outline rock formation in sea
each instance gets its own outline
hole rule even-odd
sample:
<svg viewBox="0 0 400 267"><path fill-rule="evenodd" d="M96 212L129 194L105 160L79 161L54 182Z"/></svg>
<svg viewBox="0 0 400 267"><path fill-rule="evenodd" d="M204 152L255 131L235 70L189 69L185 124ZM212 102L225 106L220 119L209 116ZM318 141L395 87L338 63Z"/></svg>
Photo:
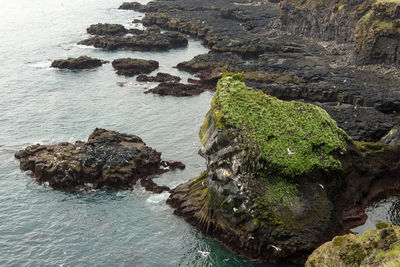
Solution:
<svg viewBox="0 0 400 267"><path fill-rule="evenodd" d="M396 178L400 172L400 147L380 144L353 141L323 109L314 105L294 101L286 102L247 87L243 81L243 76L226 74L218 83L217 90L200 132L202 147L199 153L205 158L207 170L198 177L173 189L168 202L175 209L174 213L184 218L203 232L218 239L238 254L250 258L275 263L284 262L303 263L313 250L336 235L348 233L350 228L363 224L366 219L365 209L370 200L380 193L400 189L400 181Z"/></svg>
<svg viewBox="0 0 400 267"><path fill-rule="evenodd" d="M121 59L117 59L112 62L112 66L116 71L118 75L133 76L139 74L146 73L150 73L155 70L159 67L159 63L156 61L152 60L148 60L129 58L123 58Z"/></svg>
<svg viewBox="0 0 400 267"><path fill-rule="evenodd" d="M123 25L117 24L112 24L104 23L106 24L99 23L98 24L94 24L87 28L87 33L93 35L125 35L129 32L128 31Z"/></svg>
<svg viewBox="0 0 400 267"><path fill-rule="evenodd" d="M142 82L160 82L158 83L167 82L178 82L182 79L180 77L171 75L171 74L160 72L155 76L139 75L136 79L137 81Z"/></svg>
<svg viewBox="0 0 400 267"><path fill-rule="evenodd" d="M159 174L176 169L182 169L185 167L183 163L172 161L161 161L161 153L147 146L140 137L103 129L95 129L89 137L87 142L78 141L73 144L65 142L52 145L32 145L16 153L15 156L20 162L20 168L24 171L31 171L34 178L40 183L48 183L52 188L73 191L88 187L93 189L106 188L129 189L136 184L139 179L145 178L150 175ZM152 183L152 187L145 187L149 190L153 188L160 193L160 188L153 184L155 183L146 179L147 183ZM161 187L161 191L168 190L167 187Z"/></svg>
<svg viewBox="0 0 400 267"><path fill-rule="evenodd" d="M181 33L168 31L161 33L151 30L147 30L142 33L130 36L101 35L97 35L84 40L78 43L82 45L93 46L97 48L101 48L105 50L114 50L121 49L137 51L147 51L168 50L174 48L186 46L188 43L187 37Z"/></svg>
<svg viewBox="0 0 400 267"><path fill-rule="evenodd" d="M86 56L81 56L77 58L73 58L54 60L51 65L52 68L67 69L73 70L88 69L92 69L101 66L103 66L101 65L109 62L98 59L93 58Z"/></svg>
<svg viewBox="0 0 400 267"><path fill-rule="evenodd" d="M392 226L384 222L378 222L376 225L376 230L368 230L362 234L357 236L353 234L349 234L335 237L333 240L324 244L317 249L309 256L305 266L308 267L331 266L361 266L365 267L370 266L397 266L400 261L400 226Z"/></svg>
<svg viewBox="0 0 400 267"><path fill-rule="evenodd" d="M209 88L196 84L184 84L177 82L163 82L154 88L145 91L146 94L150 93L165 96L169 95L172 96L182 97L187 96L193 96L198 95L209 89Z"/></svg>

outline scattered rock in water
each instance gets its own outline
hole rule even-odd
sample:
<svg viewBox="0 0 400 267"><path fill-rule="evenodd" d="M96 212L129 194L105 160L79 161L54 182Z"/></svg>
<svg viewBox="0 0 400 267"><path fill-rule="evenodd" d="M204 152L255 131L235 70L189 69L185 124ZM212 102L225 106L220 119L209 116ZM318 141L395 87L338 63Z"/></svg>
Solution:
<svg viewBox="0 0 400 267"><path fill-rule="evenodd" d="M169 82L178 82L182 79L180 77L171 75L167 73L158 72L156 76L139 75L136 79L139 82L158 82L162 83Z"/></svg>
<svg viewBox="0 0 400 267"><path fill-rule="evenodd" d="M180 168L184 167L183 163L161 161L161 154L144 143L140 137L133 135L123 134L113 131L102 129L95 129L89 137L87 142L78 141L74 144L65 142L53 145L32 145L16 153L15 157L20 160L20 168L24 171L32 171L33 175L39 183L43 183L47 182L50 186L56 189L62 189L72 191L78 190L89 186L95 189L105 188L128 189L132 187L140 178L144 178L150 175L160 174L177 168L178 164Z"/></svg>
<svg viewBox="0 0 400 267"><path fill-rule="evenodd" d="M168 50L174 48L180 47L187 46L188 40L186 36L180 33L167 31L167 32L160 33L156 31L145 31L137 35L127 36L94 36L80 42L77 44L92 46L106 50L112 50L123 49L135 51L149 51Z"/></svg>
<svg viewBox="0 0 400 267"><path fill-rule="evenodd" d="M158 194L166 191L170 191L170 188L167 186L158 186L152 179L148 178L142 178L140 182L143 187L144 187L146 191L149 191L154 193L158 193Z"/></svg>
<svg viewBox="0 0 400 267"><path fill-rule="evenodd" d="M170 82L166 83L161 83L156 87L149 90L145 91L146 94L149 93L157 94L163 96L168 96L166 95L181 97L198 95L207 90L207 88L194 84L185 84L174 82Z"/></svg>
<svg viewBox="0 0 400 267"><path fill-rule="evenodd" d="M132 10L142 12L146 12L146 10L145 6L137 2L124 2L123 5L122 3L118 9L127 10Z"/></svg>
<svg viewBox="0 0 400 267"><path fill-rule="evenodd" d="M123 58L121 59L117 59L112 62L112 66L116 71L118 75L132 76L143 73L150 73L159 67L159 63L157 61L151 60L136 59L130 58Z"/></svg>
<svg viewBox="0 0 400 267"><path fill-rule="evenodd" d="M391 226L390 224L383 222L377 222L375 230L368 230L359 235L349 234L341 236L337 236L331 241L324 244L315 250L309 257L305 265L306 267L325 266L397 266L400 261L400 226Z"/></svg>
<svg viewBox="0 0 400 267"><path fill-rule="evenodd" d="M73 58L54 60L51 65L52 68L67 69L73 70L88 69L92 69L101 66L103 66L101 65L109 62L98 59L93 58L86 56L81 56L77 58Z"/></svg>
<svg viewBox="0 0 400 267"><path fill-rule="evenodd" d="M378 194L400 190L400 182L397 178L400 173L400 146L389 146L377 143L357 142L352 140L323 109L314 105L294 101L286 102L247 87L243 82L244 76L227 74L219 82L210 109L200 130L200 136L202 147L199 154L206 159L207 170L198 177L171 190L171 195L167 202L175 209L174 214L181 216L204 233L218 239L238 254L248 258L262 260L271 263L294 263L303 264L314 249L335 236L348 233L352 227L365 223L365 208Z"/></svg>
<svg viewBox="0 0 400 267"><path fill-rule="evenodd" d="M99 23L97 24L92 25L88 28L87 29L87 33L93 35L113 35L117 36L124 35L128 33L128 31L123 25L117 24L112 24L104 23L106 24Z"/></svg>

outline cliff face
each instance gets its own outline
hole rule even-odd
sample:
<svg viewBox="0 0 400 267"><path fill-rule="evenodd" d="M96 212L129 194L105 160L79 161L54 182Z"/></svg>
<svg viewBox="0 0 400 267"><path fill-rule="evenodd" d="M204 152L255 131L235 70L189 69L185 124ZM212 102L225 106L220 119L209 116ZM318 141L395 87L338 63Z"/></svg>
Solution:
<svg viewBox="0 0 400 267"><path fill-rule="evenodd" d="M376 224L377 230L369 230L358 236L351 234L336 237L331 241L324 244L313 252L309 257L306 263L306 267L327 266L398 266L400 259L400 227L394 225L393 227L386 223L381 222Z"/></svg>
<svg viewBox="0 0 400 267"><path fill-rule="evenodd" d="M344 0L326 1L328 0L313 1L285 0L281 4L281 21L284 29L296 34L300 34L325 40L333 40L340 43L350 43L354 44L354 58L356 63L361 64L373 64L377 63L396 64L400 63L399 55L400 29L400 1L396 0Z"/></svg>
<svg viewBox="0 0 400 267"><path fill-rule="evenodd" d="M285 102L246 87L239 76L226 76L219 81L217 91L200 133L203 146L199 153L206 159L207 170L197 178L175 188L168 202L176 209L175 214L182 216L205 233L219 239L236 252L246 257L273 262L289 262L304 263L307 256L318 246L336 235L345 233L350 227L364 222L365 218L364 209L368 199L380 192L371 188L385 188L374 185L379 183L391 188L400 187L398 182L389 181L391 176L388 172L399 172L397 162L399 158L398 148L364 143L354 143L336 124L325 111L315 106L298 102Z"/></svg>

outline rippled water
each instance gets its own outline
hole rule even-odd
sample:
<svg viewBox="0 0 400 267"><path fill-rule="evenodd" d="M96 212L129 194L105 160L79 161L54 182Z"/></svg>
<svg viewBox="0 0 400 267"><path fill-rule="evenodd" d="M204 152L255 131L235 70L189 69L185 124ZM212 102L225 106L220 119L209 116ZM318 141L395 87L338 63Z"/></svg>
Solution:
<svg viewBox="0 0 400 267"><path fill-rule="evenodd" d="M173 187L199 174L205 168L204 161L197 153L199 146L198 130L209 107L212 93L204 93L200 96L185 98L164 97L143 94L144 90L155 84L137 84L134 78L118 77L109 63L95 70L77 72L49 69L52 59L87 55L106 60L124 57L133 57L159 60L160 70L186 78L188 74L177 71L173 66L196 55L207 51L199 41L191 40L188 47L164 52L131 52L127 51L107 52L88 47L78 46L77 42L87 37L85 30L91 24L100 22L121 23L128 27L141 26L129 23L135 18L140 18L144 14L118 10L119 1L105 0L37 0L2 1L0 11L0 185L0 266L269 266L246 261L235 256L217 242L204 236L181 219L172 215L172 209L164 203L169 194L154 195L145 191L139 186L132 191L105 191L70 193L53 190L37 184L18 168L18 162L12 157L15 152L32 143L50 144L65 141L85 140L96 126L139 135L149 145L163 153L163 159L180 160L186 163L186 170L168 173L156 178L157 183Z"/></svg>

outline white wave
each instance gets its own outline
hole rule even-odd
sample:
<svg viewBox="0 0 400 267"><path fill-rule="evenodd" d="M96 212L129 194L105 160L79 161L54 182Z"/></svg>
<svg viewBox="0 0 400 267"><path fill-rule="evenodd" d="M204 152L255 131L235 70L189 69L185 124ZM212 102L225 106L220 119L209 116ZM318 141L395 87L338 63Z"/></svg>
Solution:
<svg viewBox="0 0 400 267"><path fill-rule="evenodd" d="M25 63L27 64L31 67L39 69L45 69L50 68L52 60L48 59L48 60L39 61L35 62L29 62Z"/></svg>
<svg viewBox="0 0 400 267"><path fill-rule="evenodd" d="M146 201L150 203L159 203L164 201L168 198L170 194L167 192L166 192L159 194L155 194L149 197Z"/></svg>

